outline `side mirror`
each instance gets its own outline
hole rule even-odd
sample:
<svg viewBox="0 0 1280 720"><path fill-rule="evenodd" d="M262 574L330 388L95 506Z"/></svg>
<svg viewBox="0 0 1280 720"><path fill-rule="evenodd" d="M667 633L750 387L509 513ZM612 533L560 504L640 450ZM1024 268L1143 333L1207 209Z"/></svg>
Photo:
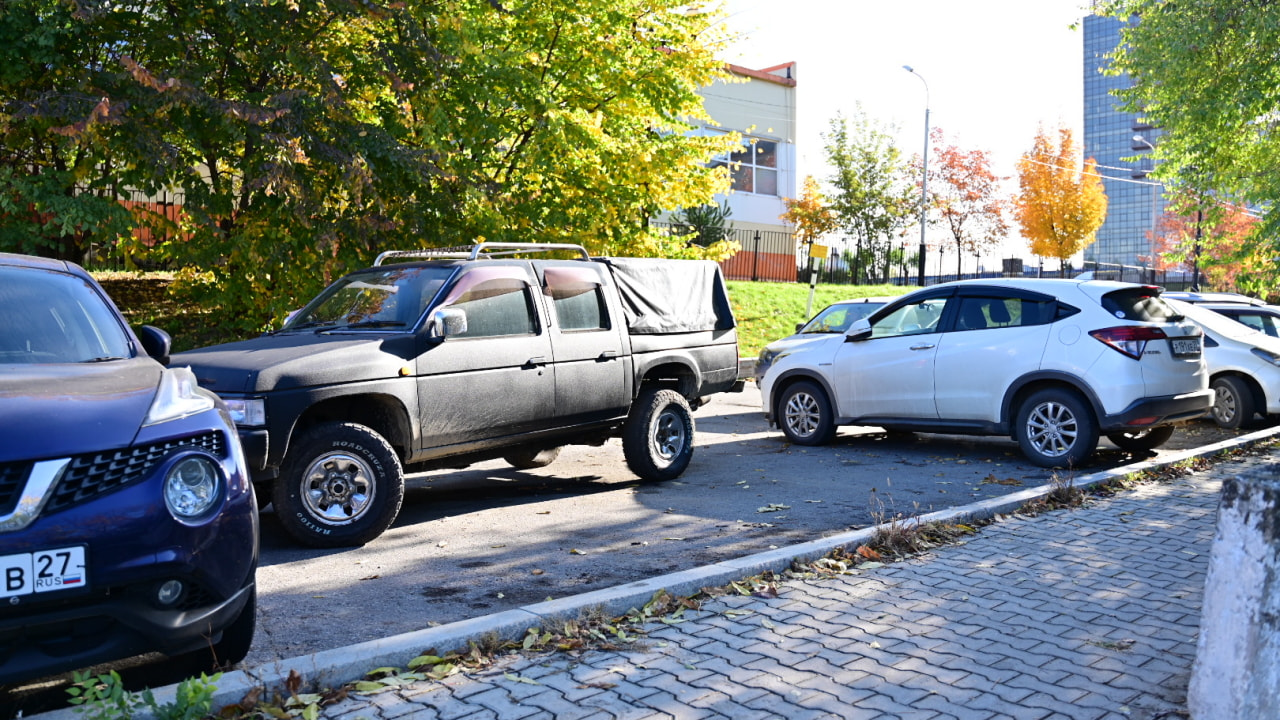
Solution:
<svg viewBox="0 0 1280 720"><path fill-rule="evenodd" d="M435 311L430 322L429 337L442 340L448 337L467 333L468 327L466 312L460 307L446 307Z"/></svg>
<svg viewBox="0 0 1280 720"><path fill-rule="evenodd" d="M797 333L801 332L800 331L807 323L797 323L795 327L796 334Z"/></svg>
<svg viewBox="0 0 1280 720"><path fill-rule="evenodd" d="M869 339L872 334L872 329L869 321L865 318L861 318L852 323L846 332L846 341L859 341Z"/></svg>
<svg viewBox="0 0 1280 720"><path fill-rule="evenodd" d="M164 365L169 364L172 341L168 333L154 326L144 325L139 328L137 333L143 349L148 355Z"/></svg>

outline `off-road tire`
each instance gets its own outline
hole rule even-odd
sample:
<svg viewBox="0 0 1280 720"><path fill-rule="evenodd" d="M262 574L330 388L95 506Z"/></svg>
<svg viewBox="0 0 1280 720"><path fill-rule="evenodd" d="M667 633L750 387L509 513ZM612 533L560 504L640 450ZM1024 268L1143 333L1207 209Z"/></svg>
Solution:
<svg viewBox="0 0 1280 720"><path fill-rule="evenodd" d="M652 387L642 389L635 401L623 428L622 439L625 460L629 468L642 479L650 481L663 481L672 479L682 474L691 460L693 452L694 428L692 412L686 399L675 390Z"/></svg>
<svg viewBox="0 0 1280 720"><path fill-rule="evenodd" d="M1033 393L1020 407L1016 416L1014 434L1024 455L1035 465L1050 468L1056 467L1067 468L1081 466L1096 450L1099 434L1096 421L1089 405L1079 394L1062 388L1048 388Z"/></svg>
<svg viewBox="0 0 1280 720"><path fill-rule="evenodd" d="M388 442L373 429L354 423L326 423L313 428L298 438L287 454L280 477L276 479L273 498L277 516L287 533L303 545L325 548L361 546L379 536L394 522L404 499L404 477L400 460Z"/></svg>
<svg viewBox="0 0 1280 720"><path fill-rule="evenodd" d="M788 386L779 399L776 416L779 427L790 442L797 445L810 446L824 445L830 443L838 432L830 402L825 391L818 384L808 381L801 381Z"/></svg>
<svg viewBox="0 0 1280 720"><path fill-rule="evenodd" d="M1171 425L1139 430L1108 434L1107 438L1118 447L1126 451L1138 453L1152 451L1166 443L1173 435L1176 429Z"/></svg>
<svg viewBox="0 0 1280 720"><path fill-rule="evenodd" d="M506 462L517 469L533 469L547 466L556 460L562 448L558 447L548 448L526 448L513 449L502 457Z"/></svg>

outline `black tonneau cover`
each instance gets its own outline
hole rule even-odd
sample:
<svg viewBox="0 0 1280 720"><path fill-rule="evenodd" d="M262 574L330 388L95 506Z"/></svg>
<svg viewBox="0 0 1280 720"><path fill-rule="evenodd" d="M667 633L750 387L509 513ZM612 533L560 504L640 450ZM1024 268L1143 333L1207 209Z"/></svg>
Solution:
<svg viewBox="0 0 1280 720"><path fill-rule="evenodd" d="M597 259L610 267L622 300L630 334L669 334L733 329L735 325L724 281L719 266L713 261L610 257Z"/></svg>

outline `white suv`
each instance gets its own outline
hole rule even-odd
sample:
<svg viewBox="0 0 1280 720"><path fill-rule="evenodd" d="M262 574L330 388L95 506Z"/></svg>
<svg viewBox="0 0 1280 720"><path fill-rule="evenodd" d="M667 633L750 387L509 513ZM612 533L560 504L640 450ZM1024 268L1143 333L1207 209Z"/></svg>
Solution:
<svg viewBox="0 0 1280 720"><path fill-rule="evenodd" d="M1080 466L1094 451L1101 433L1125 450L1146 451L1162 445L1173 433L1173 423L1203 415L1213 400L1202 352L1202 331L1159 298L1160 288L1119 282L1043 279L957 281L918 290L855 322L845 334L807 343L777 357L760 382L765 415L795 444L818 445L832 441L839 425L880 426L890 430L1013 436L1031 462L1044 467Z"/></svg>

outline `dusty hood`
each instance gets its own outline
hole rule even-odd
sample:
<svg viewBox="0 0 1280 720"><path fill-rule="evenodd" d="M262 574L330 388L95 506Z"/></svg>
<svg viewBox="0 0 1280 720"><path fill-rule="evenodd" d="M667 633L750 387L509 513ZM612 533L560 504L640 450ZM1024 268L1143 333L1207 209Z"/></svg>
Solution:
<svg viewBox="0 0 1280 720"><path fill-rule="evenodd" d="M331 334L323 335L308 332L265 336L245 341L203 348L173 355L170 362L173 367L191 366L201 386L216 393L254 393L395 377L405 365L412 363L415 337L405 334L389 335L364 333L344 335Z"/></svg>
<svg viewBox="0 0 1280 720"><path fill-rule="evenodd" d="M0 365L0 462L54 458L125 447L134 439L153 401L163 368L152 359L146 357L95 364L57 365Z"/></svg>

